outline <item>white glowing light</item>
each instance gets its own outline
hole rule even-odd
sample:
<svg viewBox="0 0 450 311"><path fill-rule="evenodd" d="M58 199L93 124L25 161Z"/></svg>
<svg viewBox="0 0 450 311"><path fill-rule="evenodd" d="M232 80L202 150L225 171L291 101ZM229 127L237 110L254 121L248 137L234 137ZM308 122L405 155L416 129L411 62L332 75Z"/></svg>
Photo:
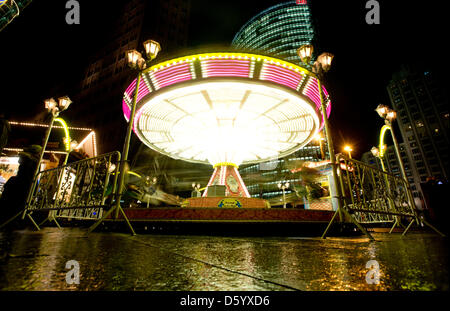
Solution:
<svg viewBox="0 0 450 311"><path fill-rule="evenodd" d="M149 99L140 109L141 114L137 123L136 133L146 145L157 151L175 158L193 162L216 164L226 162L237 164L262 162L274 158L288 155L306 145L313 137L319 126L319 119L313 105L294 93L275 86L243 81L228 81L208 81L171 89Z"/></svg>
<svg viewBox="0 0 450 311"><path fill-rule="evenodd" d="M0 160L0 164L18 165L20 164L19 161L20 158L18 157L1 157Z"/></svg>

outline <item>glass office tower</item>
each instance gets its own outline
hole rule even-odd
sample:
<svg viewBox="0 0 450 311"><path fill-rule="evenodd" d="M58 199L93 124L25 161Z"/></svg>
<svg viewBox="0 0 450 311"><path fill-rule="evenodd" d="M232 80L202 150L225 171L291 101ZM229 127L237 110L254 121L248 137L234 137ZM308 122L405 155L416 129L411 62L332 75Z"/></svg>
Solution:
<svg viewBox="0 0 450 311"><path fill-rule="evenodd" d="M310 1L306 4L297 4L295 0L294 1L278 4L263 11L251 19L242 27L233 40L232 45L236 48L242 50L260 52L298 64L300 60L296 52L301 45L314 43L315 39L315 30L312 19Z"/></svg>

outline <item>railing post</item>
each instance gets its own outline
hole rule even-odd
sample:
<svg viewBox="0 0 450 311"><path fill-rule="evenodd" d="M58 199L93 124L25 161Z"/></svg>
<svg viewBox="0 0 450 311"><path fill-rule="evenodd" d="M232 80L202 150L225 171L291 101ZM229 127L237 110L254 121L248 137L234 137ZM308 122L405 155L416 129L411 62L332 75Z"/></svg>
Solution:
<svg viewBox="0 0 450 311"><path fill-rule="evenodd" d="M410 207L414 214L417 225L419 225L419 221L417 213L414 199L410 190L408 179L406 173L400 151L399 147L393 127L391 122L390 122L386 120L386 122L389 127L397 156L402 175L403 179L404 180L407 193L408 199L410 202Z"/></svg>
<svg viewBox="0 0 450 311"><path fill-rule="evenodd" d="M342 207L342 197L340 192L339 181L337 177L336 157L334 149L333 141L328 118L327 113L327 109L325 103L323 99L323 95L322 84L319 76L316 77L317 80L320 98L321 104L322 115L323 115L325 129L328 148L330 155L330 163L331 161L333 179L335 184L336 194L338 197L338 207L337 211L339 212L340 221L343 222ZM330 190L331 192L331 187Z"/></svg>
<svg viewBox="0 0 450 311"><path fill-rule="evenodd" d="M125 173L125 165L128 160L128 156L131 138L132 131L134 123L135 114L137 98L141 79L141 73L139 72L136 85L136 88L132 104L128 125L126 138L124 144L122 155L122 160L120 166L120 173L116 199L116 204L115 219L117 219L119 214L120 205L120 201L122 196L122 188L124 187Z"/></svg>

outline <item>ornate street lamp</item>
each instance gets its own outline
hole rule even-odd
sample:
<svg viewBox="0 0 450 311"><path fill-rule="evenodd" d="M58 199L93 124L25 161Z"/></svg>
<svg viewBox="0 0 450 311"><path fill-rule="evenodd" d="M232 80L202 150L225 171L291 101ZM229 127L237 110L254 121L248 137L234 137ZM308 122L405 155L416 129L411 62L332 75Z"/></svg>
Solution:
<svg viewBox="0 0 450 311"><path fill-rule="evenodd" d="M387 130L390 130L395 149L403 179L405 183L407 189L407 193L410 204L414 211L416 211L415 202L410 190L409 186L409 182L406 173L396 137L394 132L392 123L396 118L396 112L389 107L381 104L376 108L376 112L385 120L385 125L381 128L380 143L380 159L382 163L383 170L385 171L383 161L383 157L387 148L384 142L384 135ZM412 221L407 228L405 232L409 229L409 226L413 223ZM389 183L386 176L385 177L389 187ZM396 222L398 221L396 215ZM395 227L392 227L391 231L392 233L392 229Z"/></svg>
<svg viewBox="0 0 450 311"><path fill-rule="evenodd" d="M313 48L310 48L308 44L300 47L297 51L302 63L306 68L310 68L316 76L321 103L321 111L323 116L325 131L332 169L334 184L335 182L338 197L340 197L340 188L338 187L339 183L337 173L337 166L331 131L327 114L327 109L322 90L322 83L323 75L330 70L334 55L330 53L322 53L312 65L310 63L312 58ZM342 219L341 208L342 202L338 198L338 209L341 221ZM322 237L324 237L328 229L327 228Z"/></svg>
<svg viewBox="0 0 450 311"><path fill-rule="evenodd" d="M143 43L148 60L143 58L141 53L135 50L129 50L126 54L128 64L130 68L138 71L138 75L137 79L136 88L132 104L130 116L122 154L122 160L120 166L120 175L116 200L117 207L115 217L118 218L118 216L120 205L120 201L124 187L125 169L125 165L128 160L128 156L131 137L134 122L136 107L137 97L140 84L142 71L147 68L152 60L156 58L161 49L161 48L158 42L152 40L148 40ZM129 226L134 235L135 233L131 226Z"/></svg>
<svg viewBox="0 0 450 311"><path fill-rule="evenodd" d="M314 51L313 45L308 44L306 45L302 45L301 47L297 49L297 53L301 60L303 64L309 64L312 57L312 55Z"/></svg>
<svg viewBox="0 0 450 311"><path fill-rule="evenodd" d="M381 104L379 104L375 110L378 114L380 117L384 119L386 116L388 112L389 108L388 106Z"/></svg>
<svg viewBox="0 0 450 311"><path fill-rule="evenodd" d="M378 148L374 146L374 147L371 148L371 152L373 156L378 158L380 154L379 150Z"/></svg>
<svg viewBox="0 0 450 311"><path fill-rule="evenodd" d="M389 110L386 116L386 120L387 120L392 123L392 122L396 120L397 112L393 110Z"/></svg>
<svg viewBox="0 0 450 311"><path fill-rule="evenodd" d="M68 96L63 96L58 99L59 103L59 108L60 112L61 112L68 109L68 108L72 102Z"/></svg>
<svg viewBox="0 0 450 311"><path fill-rule="evenodd" d="M140 69L139 66L140 61L142 58L142 54L139 52L135 50L131 50L127 51L127 62L130 68L135 69Z"/></svg>
<svg viewBox="0 0 450 311"><path fill-rule="evenodd" d="M289 182L285 182L281 183L282 182L278 183L278 188L282 190L283 194L283 208L286 208L286 203L285 190L289 188L290 185Z"/></svg>
<svg viewBox="0 0 450 311"><path fill-rule="evenodd" d="M352 159L351 153L353 150L351 146L347 145L344 147L344 152L345 150L348 154L350 159Z"/></svg>
<svg viewBox="0 0 450 311"><path fill-rule="evenodd" d="M384 137L384 133L388 130L390 130L395 149L399 164L403 179L408 183L407 175L406 174L403 161L400 152L398 144L393 128L392 122L396 120L396 112L386 105L380 104L375 110L381 118L385 119L385 124L381 131L381 137ZM383 140L385 139L380 138L380 144L379 149L380 156L381 162L385 152L385 146Z"/></svg>
<svg viewBox="0 0 450 311"><path fill-rule="evenodd" d="M144 42L144 46L148 60L152 60L157 57L158 53L161 51L161 47L159 43L155 41L151 40L148 40Z"/></svg>
<svg viewBox="0 0 450 311"><path fill-rule="evenodd" d="M317 58L317 62L322 66L320 66L325 73L329 71L330 70L332 61L334 57L334 55L326 52L327 53L323 53Z"/></svg>
<svg viewBox="0 0 450 311"><path fill-rule="evenodd" d="M35 169L33 177L34 177L33 181L28 192L27 201L27 205L36 185L35 179L40 171L41 164L49 138L55 120L59 115L63 111L67 110L72 102L68 96L63 96L58 99L58 103L54 98L47 99L43 102L45 107L51 115L51 119L50 124L46 132L43 146L40 153L39 160ZM25 216L25 212L23 215Z"/></svg>

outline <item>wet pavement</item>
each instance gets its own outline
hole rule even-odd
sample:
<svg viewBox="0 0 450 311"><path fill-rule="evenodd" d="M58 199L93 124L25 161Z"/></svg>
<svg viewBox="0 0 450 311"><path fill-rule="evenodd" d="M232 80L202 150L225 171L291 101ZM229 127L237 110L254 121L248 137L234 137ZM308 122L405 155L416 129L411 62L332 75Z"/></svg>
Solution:
<svg viewBox="0 0 450 311"><path fill-rule="evenodd" d="M157 235L143 234L134 236L118 233L93 233L86 237L86 230L75 228L46 228L39 232L27 230L0 234L0 290L28 291L69 290L94 291L98 290L177 291L225 291L279 291L302 290L324 291L335 290L438 290L449 291L447 239L432 233L410 233L404 237L399 234L374 233L375 242L370 242L366 237L333 238L271 237L238 237ZM80 284L66 284L66 274L72 271L65 264L71 260L76 260L79 264ZM371 260L376 260L379 265L380 284L367 284L366 275L374 272L365 265Z"/></svg>

